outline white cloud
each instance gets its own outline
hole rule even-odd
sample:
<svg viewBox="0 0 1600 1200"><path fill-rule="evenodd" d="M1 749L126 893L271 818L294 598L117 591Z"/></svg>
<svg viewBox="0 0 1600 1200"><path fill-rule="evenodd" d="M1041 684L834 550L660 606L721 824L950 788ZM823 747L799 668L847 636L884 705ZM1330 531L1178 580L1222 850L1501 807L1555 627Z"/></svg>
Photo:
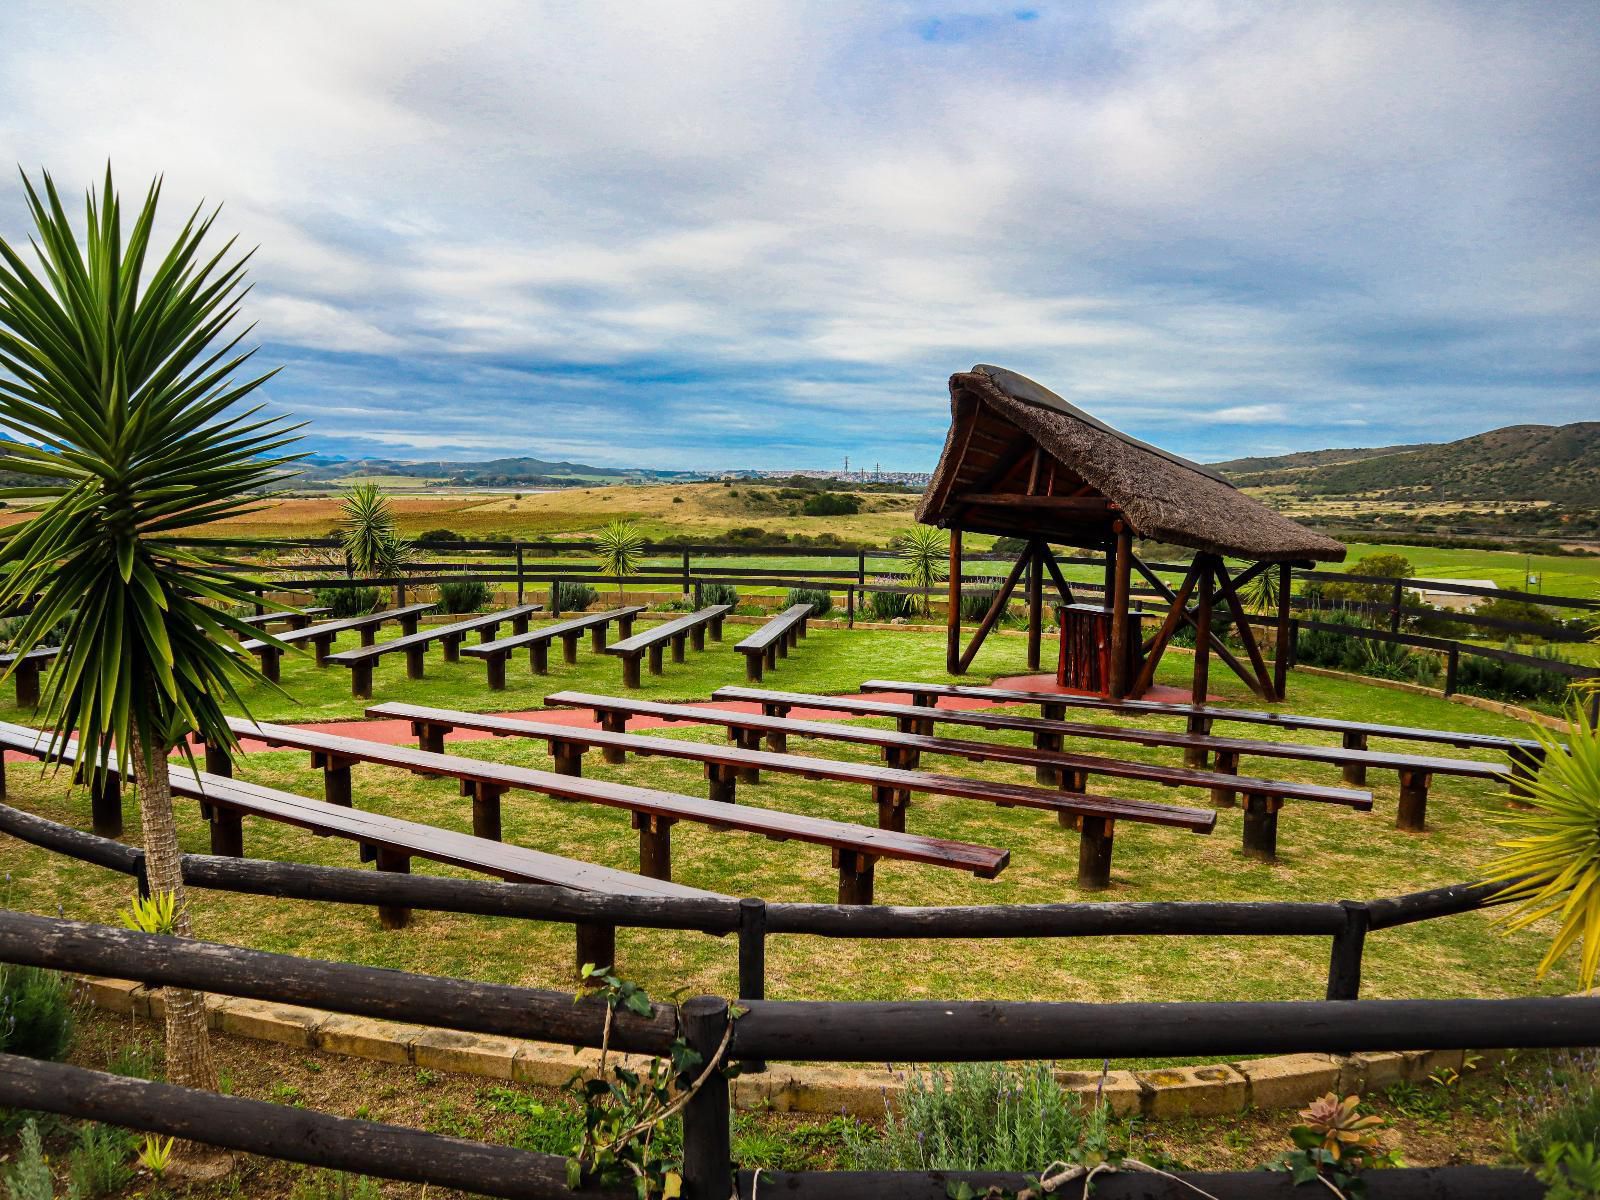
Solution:
<svg viewBox="0 0 1600 1200"><path fill-rule="evenodd" d="M1225 407L1212 414L1214 421L1231 424L1276 424L1286 422L1289 416L1287 405L1271 403L1262 404Z"/></svg>

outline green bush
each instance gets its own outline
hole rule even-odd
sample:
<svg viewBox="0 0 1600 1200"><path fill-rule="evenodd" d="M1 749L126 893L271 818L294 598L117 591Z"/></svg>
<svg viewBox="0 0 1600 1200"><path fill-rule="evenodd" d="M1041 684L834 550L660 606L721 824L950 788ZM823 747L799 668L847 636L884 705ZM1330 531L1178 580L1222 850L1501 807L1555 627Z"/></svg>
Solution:
<svg viewBox="0 0 1600 1200"><path fill-rule="evenodd" d="M15 1164L0 1176L10 1200L54 1200L54 1190L51 1170L43 1151L42 1142L36 1119L29 1118L23 1127Z"/></svg>
<svg viewBox="0 0 1600 1200"><path fill-rule="evenodd" d="M133 1178L134 1172L129 1162L137 1143L133 1134L121 1128L90 1122L78 1127L76 1143L68 1158L68 1170L71 1186L69 1193L70 1200L92 1200L121 1191Z"/></svg>
<svg viewBox="0 0 1600 1200"><path fill-rule="evenodd" d="M877 621L889 622L902 617L909 619L916 614L916 597L898 592L880 591L866 592L865 605L872 618Z"/></svg>
<svg viewBox="0 0 1600 1200"><path fill-rule="evenodd" d="M294 1186L290 1194L290 1200L381 1200L382 1193L377 1182L371 1178L351 1175L344 1172L316 1169L301 1177Z"/></svg>
<svg viewBox="0 0 1600 1200"><path fill-rule="evenodd" d="M446 614L466 614L486 609L492 597L491 589L486 583L476 580L445 581L439 585L439 609Z"/></svg>
<svg viewBox="0 0 1600 1200"><path fill-rule="evenodd" d="M332 618L349 618L373 612L380 602L380 590L374 587L334 586L316 590L313 594L315 605L327 607Z"/></svg>
<svg viewBox="0 0 1600 1200"><path fill-rule="evenodd" d="M425 531L418 535L415 540L419 544L453 543L466 540L461 534L446 528L438 528Z"/></svg>
<svg viewBox="0 0 1600 1200"><path fill-rule="evenodd" d="M1566 698L1569 685L1568 677L1527 664L1504 662L1462 653L1459 660L1457 688L1461 692L1495 699L1548 701L1558 703ZM1553 647L1538 647L1530 649L1509 642L1503 647L1510 651L1530 654L1534 657L1560 662L1568 661Z"/></svg>
<svg viewBox="0 0 1600 1200"><path fill-rule="evenodd" d="M999 589L980 592L963 592L960 599L960 615L963 620L978 622L984 618L998 593ZM1008 615L1009 603L1006 610L1001 613L1002 620Z"/></svg>
<svg viewBox="0 0 1600 1200"><path fill-rule="evenodd" d="M55 1061L64 1057L72 1042L74 1025L69 983L64 975L43 969L0 964L0 1051L26 1057Z"/></svg>
<svg viewBox="0 0 1600 1200"><path fill-rule="evenodd" d="M809 496L801 506L801 510L805 515L814 516L852 515L861 512L861 501L859 497L846 493L823 492Z"/></svg>
<svg viewBox="0 0 1600 1200"><path fill-rule="evenodd" d="M801 604L812 604L811 617L820 617L831 611L833 604L831 594L823 589L795 588L788 591L785 601L786 608Z"/></svg>
<svg viewBox="0 0 1600 1200"><path fill-rule="evenodd" d="M1304 665L1346 670L1359 670L1362 662L1362 639L1331 630L1301 630L1297 645L1296 661ZM1358 615L1342 608L1315 610L1311 618L1323 624L1360 629L1368 628Z"/></svg>
<svg viewBox="0 0 1600 1200"><path fill-rule="evenodd" d="M1108 1115L1104 1106L1090 1106L1058 1086L1050 1064L1034 1063L1016 1067L1001 1063L954 1064L947 1074L910 1074L897 1110L888 1114L881 1135L859 1125L845 1135L844 1157L849 1168L864 1170L994 1170L1041 1169L1049 1163L1079 1161L1082 1148L1109 1142Z"/></svg>
<svg viewBox="0 0 1600 1200"><path fill-rule="evenodd" d="M738 601L738 592L735 586L730 584L713 582L700 584L700 601L703 606L722 605L720 604L736 605Z"/></svg>
<svg viewBox="0 0 1600 1200"><path fill-rule="evenodd" d="M1509 1107L1507 1147L1514 1158L1529 1164L1540 1164L1552 1147L1600 1143L1600 1056L1593 1050L1555 1052L1537 1085L1522 1091Z"/></svg>
<svg viewBox="0 0 1600 1200"><path fill-rule="evenodd" d="M557 602L562 612L586 612L600 597L595 588L587 584L575 582L562 581L557 583Z"/></svg>

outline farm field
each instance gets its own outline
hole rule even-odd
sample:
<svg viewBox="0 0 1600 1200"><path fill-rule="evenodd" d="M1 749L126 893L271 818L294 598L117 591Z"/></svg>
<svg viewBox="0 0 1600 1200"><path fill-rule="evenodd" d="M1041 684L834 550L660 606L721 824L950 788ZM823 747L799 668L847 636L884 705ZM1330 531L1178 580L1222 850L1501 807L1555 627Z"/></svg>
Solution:
<svg viewBox="0 0 1600 1200"><path fill-rule="evenodd" d="M1328 954L1325 939L1096 939L1077 942L877 943L782 937L769 948L769 996L828 998L1071 996L1093 1000L1310 998L1322 992ZM1398 893L1467 879L1494 855L1494 822L1505 806L1489 785L1441 779L1429 801L1430 833L1410 836L1394 830L1394 775L1373 772L1374 812L1292 802L1281 815L1279 862L1261 865L1240 854L1241 810L1222 810L1215 834L1202 836L1132 824L1118 825L1112 890L1086 898L1114 900L1358 898ZM569 981L571 928L422 913L408 930L385 933L371 911L206 894L195 903L199 935L285 952L555 987ZM918 795L910 809L909 830L1009 848L1012 864L993 882L926 867L885 862L878 870L878 901L903 904L1019 903L1076 900L1076 838L1045 814ZM1534 981L1545 929L1503 938L1490 915L1474 914L1385 932L1369 940L1364 995L1508 995L1571 990L1567 971ZM694 886L779 900L830 901L836 881L825 850L682 825L675 835L676 877ZM941 637L913 632L819 629L769 677L767 687L839 692L870 675L940 679ZM619 664L581 652L579 663L533 680L518 661L507 693L484 692L479 664L443 664L433 652L425 681L407 681L399 662L379 667L375 698L484 709L528 709L559 687L616 692ZM507 840L630 870L638 868L636 838L625 812L512 792L503 805ZM127 902L127 881L11 842L2 845L13 905L40 912L107 921ZM1293 709L1488 731L1517 732L1517 724L1499 715L1347 680L1296 675L1290 687ZM622 930L618 955L623 971L658 993L731 990L735 967L730 945L698 935ZM458 830L470 829L470 807L448 782L364 764L354 771L357 806ZM258 692L249 699L261 718L303 720L354 715L364 704L349 697L346 671L286 663L283 697ZM874 815L864 788L768 774L759 786L741 788L740 802L871 824ZM248 854L353 867L354 847L260 821L246 823ZM53 819L84 827L89 807L84 793L19 764L9 773L13 802ZM697 698L741 675L733 652L714 648L648 682L647 698ZM606 767L591 755L586 774L703 796L702 774L695 764L653 760ZM318 796L322 781L301 752L262 752L240 761L241 777ZM541 742L452 739L450 752L536 766L548 765ZM1000 634L984 650L975 679L1020 670L1021 638ZM1099 790L1171 803L1207 803L1204 794L1109 780ZM944 760L936 769L1030 783L1030 769ZM207 832L193 805L179 805L179 831L186 850L205 852ZM872 762L871 753L831 742L795 739L796 752ZM1331 769L1273 762L1273 775L1337 783ZM1174 752L1118 747L1111 755L1176 763ZM1236 702L1247 698L1241 687L1215 675L1217 695ZM1168 682L1181 678L1188 660L1173 653L1162 670ZM681 729L661 736L721 740L721 730ZM418 860L417 871L444 871Z"/></svg>

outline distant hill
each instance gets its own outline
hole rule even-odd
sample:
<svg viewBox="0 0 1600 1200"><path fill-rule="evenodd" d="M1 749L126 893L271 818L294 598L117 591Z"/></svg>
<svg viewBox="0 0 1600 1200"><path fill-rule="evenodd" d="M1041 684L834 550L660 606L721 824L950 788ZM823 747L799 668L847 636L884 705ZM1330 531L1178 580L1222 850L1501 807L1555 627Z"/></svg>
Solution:
<svg viewBox="0 0 1600 1200"><path fill-rule="evenodd" d="M1260 486L1291 489L1303 495L1347 496L1368 495L1389 498L1443 498L1468 500L1546 500L1592 507L1600 496L1600 422L1582 422L1559 426L1523 425L1506 427L1448 443L1304 452L1276 457L1244 458L1212 465L1240 487Z"/></svg>
<svg viewBox="0 0 1600 1200"><path fill-rule="evenodd" d="M687 473L641 469L600 467L566 461L550 461L524 456L481 461L452 461L440 460L416 462L385 459L348 459L314 456L301 466L300 482L334 482L356 476L394 476L439 480L466 486L571 486L587 483L631 482L687 478Z"/></svg>

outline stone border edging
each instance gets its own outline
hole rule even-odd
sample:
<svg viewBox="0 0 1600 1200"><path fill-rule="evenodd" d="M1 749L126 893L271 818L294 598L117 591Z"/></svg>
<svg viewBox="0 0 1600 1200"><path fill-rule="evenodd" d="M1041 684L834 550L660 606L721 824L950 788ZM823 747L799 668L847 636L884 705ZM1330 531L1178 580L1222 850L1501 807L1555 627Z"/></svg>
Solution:
<svg viewBox="0 0 1600 1200"><path fill-rule="evenodd" d="M1360 1053L1350 1056L1295 1054L1217 1064L1106 1072L1058 1070L1055 1076L1064 1089L1085 1097L1101 1093L1116 1115L1157 1119L1227 1115L1248 1110L1299 1107L1327 1093L1360 1094L1402 1081L1421 1082L1434 1072L1463 1069L1463 1050ZM511 1038L396 1023L271 1002L209 995L203 997L209 1027L224 1034L380 1062L558 1088L577 1072L595 1069L599 1054ZM771 1063L764 1073L738 1076L731 1081L732 1102L739 1109L855 1116L874 1120L905 1089L905 1071ZM99 1011L157 1021L165 1015L161 991L133 981L86 977L80 992Z"/></svg>

